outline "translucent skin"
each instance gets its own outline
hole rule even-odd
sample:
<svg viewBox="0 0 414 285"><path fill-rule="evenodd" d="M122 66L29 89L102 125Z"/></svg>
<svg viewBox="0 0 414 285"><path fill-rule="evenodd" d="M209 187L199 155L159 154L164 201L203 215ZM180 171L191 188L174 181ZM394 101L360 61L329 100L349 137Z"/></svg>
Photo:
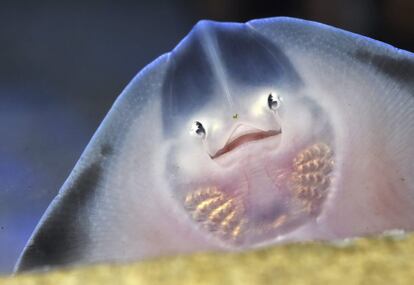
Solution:
<svg viewBox="0 0 414 285"><path fill-rule="evenodd" d="M244 155L250 151L252 155L247 155L230 170L226 167L221 168L221 172L211 172L208 179L202 177L202 182L197 183L195 178L185 189L197 189L188 191L184 203L185 207L190 213L195 222L199 222L206 231L222 239L225 243L248 246L267 239L280 236L318 216L326 199L331 182L331 173L333 169L332 151L326 144L316 144L300 152L294 159L290 155L263 157L258 157L257 152L243 148Z"/></svg>
<svg viewBox="0 0 414 285"><path fill-rule="evenodd" d="M251 21L245 24L200 22L173 51L161 57L138 74L117 100L36 229L17 266L17 270L28 270L41 267L94 262L135 260L158 256L205 250L238 250L289 241L322 239L327 240L379 233L393 229L413 230L414 226L414 150L412 146L414 139L414 62L412 54L372 40L323 25L295 19L275 18ZM278 100L277 107L269 102L270 93ZM196 123L202 124L203 132Z"/></svg>

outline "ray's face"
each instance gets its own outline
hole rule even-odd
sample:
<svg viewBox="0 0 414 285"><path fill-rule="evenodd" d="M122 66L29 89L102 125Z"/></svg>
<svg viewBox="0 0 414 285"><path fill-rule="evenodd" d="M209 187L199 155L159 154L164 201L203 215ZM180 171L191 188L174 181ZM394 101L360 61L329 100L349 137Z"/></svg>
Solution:
<svg viewBox="0 0 414 285"><path fill-rule="evenodd" d="M168 156L165 171L169 186L182 210L186 212L191 223L219 243L230 247L251 246L272 241L285 235L316 219L321 213L331 190L335 156L332 129L328 122L326 113L302 86L298 75L280 50L260 38L260 44L254 31L244 27L227 31L204 30L176 49L170 56L170 69L166 80L163 107L165 136L168 142Z"/></svg>
<svg viewBox="0 0 414 285"><path fill-rule="evenodd" d="M237 108L230 108L226 105L221 108L216 107L222 105L217 101L199 112L194 114L187 124L189 144L196 144L198 149L205 154L203 156L216 163L224 167L236 163L242 155L248 153L245 148L259 141L263 142L268 140L272 145L279 144L281 135L281 120L279 112L282 98L275 92L264 89L255 91L251 90L251 96L246 96L239 98Z"/></svg>

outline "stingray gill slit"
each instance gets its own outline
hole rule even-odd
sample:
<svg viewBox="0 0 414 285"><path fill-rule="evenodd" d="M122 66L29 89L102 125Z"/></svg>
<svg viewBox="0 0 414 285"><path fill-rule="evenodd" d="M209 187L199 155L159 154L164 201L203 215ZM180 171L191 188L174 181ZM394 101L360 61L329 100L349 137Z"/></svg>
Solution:
<svg viewBox="0 0 414 285"><path fill-rule="evenodd" d="M214 185L202 185L193 191L189 191L184 198L184 206L192 218L202 229L223 241L229 246L241 246L252 242L257 243L295 229L310 219L315 218L321 213L323 204L329 193L334 165L333 153L330 147L324 143L315 143L299 151L287 165L287 169L278 169L272 173L267 173L277 182L271 191L278 191L278 187L289 188L281 198L290 205L288 206L276 203L262 204L263 209L256 208L249 204L249 191L255 191L247 188L237 192L225 190L225 186ZM272 131L270 133L258 134L261 138L280 134L280 132ZM267 194L270 200L280 198L277 194L273 197ZM258 135L253 132L253 136Z"/></svg>

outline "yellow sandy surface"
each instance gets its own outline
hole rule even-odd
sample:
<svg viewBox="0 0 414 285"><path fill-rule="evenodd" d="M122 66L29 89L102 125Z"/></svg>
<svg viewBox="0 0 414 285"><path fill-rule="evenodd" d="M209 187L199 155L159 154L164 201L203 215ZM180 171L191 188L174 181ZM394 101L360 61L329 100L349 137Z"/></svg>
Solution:
<svg viewBox="0 0 414 285"><path fill-rule="evenodd" d="M0 278L0 285L54 285L95 284L99 285L114 284L171 284L236 284L240 285L247 284L333 284L337 285L344 284L414 284L414 234L403 238L387 237L368 239L359 239L348 243L334 244L319 243L291 244L241 253L210 253L157 259L149 261L118 265L100 265L69 268L40 273L34 273Z"/></svg>

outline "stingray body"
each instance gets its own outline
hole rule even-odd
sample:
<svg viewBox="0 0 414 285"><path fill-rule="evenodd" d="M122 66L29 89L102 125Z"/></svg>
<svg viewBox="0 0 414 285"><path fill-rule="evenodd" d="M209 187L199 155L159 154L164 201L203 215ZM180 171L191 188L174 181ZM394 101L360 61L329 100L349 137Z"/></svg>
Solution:
<svg viewBox="0 0 414 285"><path fill-rule="evenodd" d="M92 262L134 260L157 256L206 250L238 250L289 241L344 238L377 233L393 229L414 229L414 55L367 38L313 22L286 18L253 20L244 24L201 21L173 51L160 57L138 74L119 97L99 128L57 196L47 210L24 250L16 270L28 270L40 267Z"/></svg>

